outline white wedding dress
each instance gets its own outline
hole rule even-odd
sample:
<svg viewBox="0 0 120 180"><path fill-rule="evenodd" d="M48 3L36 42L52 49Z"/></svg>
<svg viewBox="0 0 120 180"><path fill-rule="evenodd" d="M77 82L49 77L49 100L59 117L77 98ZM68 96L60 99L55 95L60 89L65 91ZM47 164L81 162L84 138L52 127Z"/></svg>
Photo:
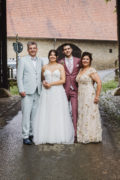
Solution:
<svg viewBox="0 0 120 180"><path fill-rule="evenodd" d="M67 97L65 91L63 87L63 85L55 85L57 86L53 86L49 89L45 89L43 86L38 107L37 113L34 121L33 124L34 143L37 145L39 144L52 143L52 144L56 143L61 144L59 143L66 144L72 144L74 141L74 130L72 120L70 114ZM53 82L60 80L60 73L59 69L58 69L53 72L50 71L46 69L44 73L44 75L45 79L48 83Z"/></svg>

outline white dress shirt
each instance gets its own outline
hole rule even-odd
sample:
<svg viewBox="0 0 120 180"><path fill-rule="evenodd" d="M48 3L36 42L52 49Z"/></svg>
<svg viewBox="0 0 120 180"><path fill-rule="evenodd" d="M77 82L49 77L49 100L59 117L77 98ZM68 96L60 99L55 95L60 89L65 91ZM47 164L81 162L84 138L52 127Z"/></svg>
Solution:
<svg viewBox="0 0 120 180"><path fill-rule="evenodd" d="M33 57L35 58L31 57L32 62L36 70L36 67L37 57Z"/></svg>
<svg viewBox="0 0 120 180"><path fill-rule="evenodd" d="M73 57L71 56L70 58L66 58L65 56L65 62L67 67L71 74L73 70ZM71 71L69 68L69 62L71 65Z"/></svg>
<svg viewBox="0 0 120 180"><path fill-rule="evenodd" d="M73 57L71 56L70 58L66 58L65 56L65 62L68 69L71 74L73 70ZM73 86L71 85L70 84L70 89L73 90L74 90ZM69 62L70 64L70 69L69 66Z"/></svg>

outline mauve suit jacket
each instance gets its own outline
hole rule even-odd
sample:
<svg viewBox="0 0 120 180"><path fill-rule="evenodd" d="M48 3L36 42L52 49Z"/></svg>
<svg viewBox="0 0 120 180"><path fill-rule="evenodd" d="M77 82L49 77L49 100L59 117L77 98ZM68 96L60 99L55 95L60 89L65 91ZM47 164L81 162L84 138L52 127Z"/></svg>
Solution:
<svg viewBox="0 0 120 180"><path fill-rule="evenodd" d="M78 85L76 81L76 77L79 72L79 71L81 67L81 62L79 58L75 57L73 57L73 69L72 73L70 73L67 67L65 62L65 58L60 60L59 63L64 65L66 76L66 81L64 85L64 86L66 93L68 93L70 89L71 84L72 86L77 93L78 89Z"/></svg>

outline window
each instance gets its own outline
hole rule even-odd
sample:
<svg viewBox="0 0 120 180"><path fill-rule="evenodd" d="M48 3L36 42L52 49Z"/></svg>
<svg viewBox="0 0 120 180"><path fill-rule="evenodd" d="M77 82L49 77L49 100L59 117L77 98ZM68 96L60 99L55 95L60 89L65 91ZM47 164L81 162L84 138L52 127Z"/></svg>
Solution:
<svg viewBox="0 0 120 180"><path fill-rule="evenodd" d="M112 53L112 49L109 49L109 53Z"/></svg>

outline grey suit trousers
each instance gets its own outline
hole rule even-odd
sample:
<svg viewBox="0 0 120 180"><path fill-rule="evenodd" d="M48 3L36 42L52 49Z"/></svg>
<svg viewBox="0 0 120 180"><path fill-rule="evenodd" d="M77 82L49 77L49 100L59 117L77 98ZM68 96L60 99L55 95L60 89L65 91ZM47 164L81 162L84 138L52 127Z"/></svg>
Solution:
<svg viewBox="0 0 120 180"><path fill-rule="evenodd" d="M36 90L34 94L26 94L26 95L24 98L23 96L21 101L22 111L22 134L24 139L30 137L28 136L32 136L33 134L33 124L37 109L40 96L38 93L38 90Z"/></svg>

